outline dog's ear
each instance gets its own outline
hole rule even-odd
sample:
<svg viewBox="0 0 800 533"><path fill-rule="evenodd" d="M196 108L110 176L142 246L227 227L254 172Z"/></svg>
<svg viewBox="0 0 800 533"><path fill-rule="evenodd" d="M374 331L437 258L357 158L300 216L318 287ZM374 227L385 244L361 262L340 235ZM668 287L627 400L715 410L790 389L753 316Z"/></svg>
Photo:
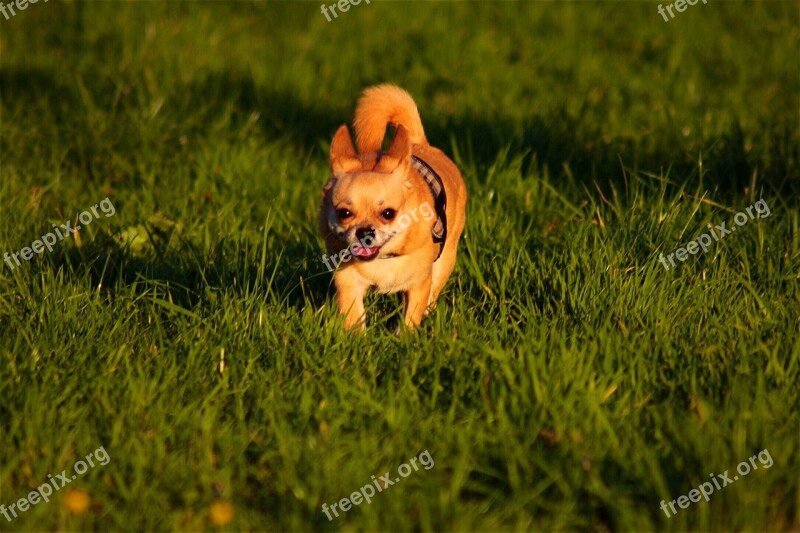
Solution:
<svg viewBox="0 0 800 533"><path fill-rule="evenodd" d="M362 166L355 151L354 147L347 125L343 124L337 131L331 144L329 164L334 175L351 172Z"/></svg>
<svg viewBox="0 0 800 533"><path fill-rule="evenodd" d="M337 179L335 177L331 177L327 184L323 187L321 195L322 193L322 195L323 200L328 195L330 191L336 183Z"/></svg>
<svg viewBox="0 0 800 533"><path fill-rule="evenodd" d="M395 135L389 148L383 155L375 169L375 171L383 173L391 173L401 165L410 163L411 151L411 145L408 131L403 125L397 125Z"/></svg>

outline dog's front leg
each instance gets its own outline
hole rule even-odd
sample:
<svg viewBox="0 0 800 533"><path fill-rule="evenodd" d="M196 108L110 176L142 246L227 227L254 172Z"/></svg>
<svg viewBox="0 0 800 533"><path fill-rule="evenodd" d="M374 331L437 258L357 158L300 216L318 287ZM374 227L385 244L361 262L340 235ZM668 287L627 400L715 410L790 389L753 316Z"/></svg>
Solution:
<svg viewBox="0 0 800 533"><path fill-rule="evenodd" d="M419 325L426 311L430 296L432 281L428 275L424 280L413 286L405 293L405 324L409 329L413 329Z"/></svg>
<svg viewBox="0 0 800 533"><path fill-rule="evenodd" d="M334 281L337 291L336 298L337 305L340 313L345 315L345 328L349 330L362 330L366 329L366 321L364 303L364 298L367 287L357 280L353 279L344 272L340 272L335 276Z"/></svg>

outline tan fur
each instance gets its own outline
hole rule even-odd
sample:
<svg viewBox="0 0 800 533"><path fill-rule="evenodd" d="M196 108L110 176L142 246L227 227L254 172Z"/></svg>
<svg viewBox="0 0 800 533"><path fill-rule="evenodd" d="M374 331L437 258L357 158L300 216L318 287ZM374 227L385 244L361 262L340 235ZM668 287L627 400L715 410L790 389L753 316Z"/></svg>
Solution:
<svg viewBox="0 0 800 533"><path fill-rule="evenodd" d="M363 298L371 287L382 293L404 292L405 301L405 323L410 329L418 326L426 312L434 308L438 297L454 267L458 244L465 225L466 188L457 167L442 151L428 144L415 103L408 93L394 85L379 85L365 90L355 111L355 127L359 150L356 154L346 124L340 127L331 144L330 160L331 178L323 190L322 204L319 213L319 227L325 239L328 256L352 257L340 263L334 274L338 308L345 316L345 327L362 329L366 326ZM438 173L444 183L447 199L446 213L448 234L444 250L437 261L440 244L433 242L431 232L436 217L426 217L425 203L432 211L434 204L433 195L424 180L411 165L411 154L422 159ZM356 236L356 231L375 230L374 246L364 247ZM388 123L396 127L395 137L386 153L380 150ZM353 250L378 254L370 259L352 256ZM393 209L397 215L392 219L385 219L386 209ZM343 219L336 214L344 208L351 214Z"/></svg>
<svg viewBox="0 0 800 533"><path fill-rule="evenodd" d="M355 112L354 124L358 149L360 153L376 152L381 149L387 124L402 125L408 130L411 144L427 144L421 120L415 103L410 95L404 90L389 83L368 88L364 91L360 99Z"/></svg>

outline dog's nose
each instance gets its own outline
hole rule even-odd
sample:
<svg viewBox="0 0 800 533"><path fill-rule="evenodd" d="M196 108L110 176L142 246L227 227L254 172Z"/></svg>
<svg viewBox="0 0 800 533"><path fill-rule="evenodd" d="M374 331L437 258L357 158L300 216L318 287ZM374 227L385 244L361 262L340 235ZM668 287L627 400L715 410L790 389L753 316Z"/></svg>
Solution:
<svg viewBox="0 0 800 533"><path fill-rule="evenodd" d="M375 236L375 229L372 227L363 227L356 230L356 238L362 241L368 237L373 240Z"/></svg>

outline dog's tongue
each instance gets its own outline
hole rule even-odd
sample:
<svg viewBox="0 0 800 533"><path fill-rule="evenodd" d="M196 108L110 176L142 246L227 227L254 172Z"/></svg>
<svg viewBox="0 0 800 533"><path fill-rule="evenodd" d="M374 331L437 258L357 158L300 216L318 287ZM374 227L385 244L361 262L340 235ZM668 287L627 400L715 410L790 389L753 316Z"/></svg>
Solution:
<svg viewBox="0 0 800 533"><path fill-rule="evenodd" d="M364 258L370 258L375 256L379 251L379 247L366 247L359 245L354 245L352 248L352 252L359 257Z"/></svg>

